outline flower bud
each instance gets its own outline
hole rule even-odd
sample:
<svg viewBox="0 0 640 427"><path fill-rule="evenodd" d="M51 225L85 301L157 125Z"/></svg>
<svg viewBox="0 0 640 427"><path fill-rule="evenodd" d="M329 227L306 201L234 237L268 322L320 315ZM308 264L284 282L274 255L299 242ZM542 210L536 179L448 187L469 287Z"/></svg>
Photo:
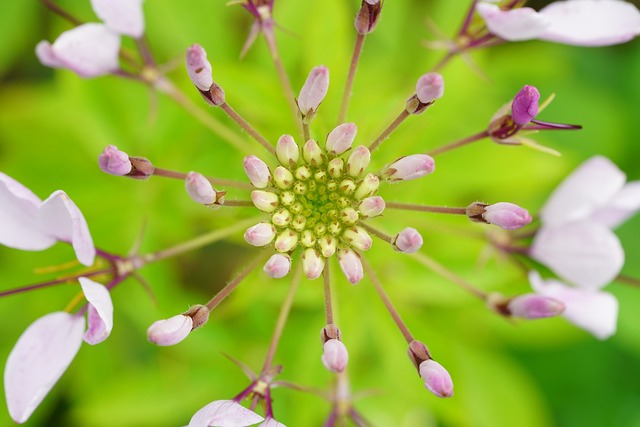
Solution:
<svg viewBox="0 0 640 427"><path fill-rule="evenodd" d="M260 190L254 190L251 194L251 198L256 208L263 212L268 213L273 212L277 208L279 199L277 194L271 192Z"/></svg>
<svg viewBox="0 0 640 427"><path fill-rule="evenodd" d="M286 168L281 166L277 166L274 172L274 181L277 186L281 189L285 190L290 189L293 184L294 177L292 173Z"/></svg>
<svg viewBox="0 0 640 427"><path fill-rule="evenodd" d="M486 205L479 203L475 203L467 208L468 216L470 208L476 207L470 211L476 210L481 207L483 211L480 215L481 219L480 221L495 225L507 230L512 230L520 228L530 223L532 219L527 210L520 207L514 204L506 202L501 202L490 205ZM475 218L470 218L473 220L478 220L478 215L475 215Z"/></svg>
<svg viewBox="0 0 640 427"><path fill-rule="evenodd" d="M339 178L343 175L344 171L344 162L342 158L335 158L329 162L328 165L328 169L329 175L333 178Z"/></svg>
<svg viewBox="0 0 640 427"><path fill-rule="evenodd" d="M416 95L419 101L423 104L430 104L443 96L444 90L444 81L442 75L435 73L428 73L421 76L418 80L416 86Z"/></svg>
<svg viewBox="0 0 640 427"><path fill-rule="evenodd" d="M536 319L557 316L563 313L565 309L565 305L561 301L535 294L525 294L516 297L510 300L507 305L507 309L512 316L528 319Z"/></svg>
<svg viewBox="0 0 640 427"><path fill-rule="evenodd" d="M347 162L347 173L354 178L359 176L365 171L369 164L371 158L371 154L368 148L364 146L358 146L353 152L350 156Z"/></svg>
<svg viewBox="0 0 640 427"><path fill-rule="evenodd" d="M358 284L363 277L363 267L360 258L356 253L356 252L349 248L342 248L338 250L338 259L341 270L351 284Z"/></svg>
<svg viewBox="0 0 640 427"><path fill-rule="evenodd" d="M538 113L538 103L540 98L540 94L536 87L527 85L525 85L518 93L513 100L511 108L513 121L518 125L522 126L528 123L535 118Z"/></svg>
<svg viewBox="0 0 640 427"><path fill-rule="evenodd" d="M352 228L346 229L343 233L342 237L350 244L357 249L366 251L370 249L372 245L372 240L368 232L361 227L356 226Z"/></svg>
<svg viewBox="0 0 640 427"><path fill-rule="evenodd" d="M370 218L375 217L381 214L384 210L386 206L383 198L379 196L375 196L364 199L359 205L358 208L360 216L366 218Z"/></svg>
<svg viewBox="0 0 640 427"><path fill-rule="evenodd" d="M382 6L381 0L363 0L354 23L356 29L359 34L364 35L369 33L374 30L379 20Z"/></svg>
<svg viewBox="0 0 640 427"><path fill-rule="evenodd" d="M195 86L202 91L208 92L213 84L212 73L212 68L210 63L207 59L206 51L198 44L194 44L186 50L186 65L189 77Z"/></svg>
<svg viewBox="0 0 640 427"><path fill-rule="evenodd" d="M283 166L288 167L292 167L296 165L299 159L299 147L295 142L294 138L290 135L285 134L280 137L277 142L276 147L276 155L279 161Z"/></svg>
<svg viewBox="0 0 640 427"><path fill-rule="evenodd" d="M273 278L280 278L284 277L289 273L291 265L291 259L288 255L278 254L273 254L270 258L264 265L263 270L267 275Z"/></svg>
<svg viewBox="0 0 640 427"><path fill-rule="evenodd" d="M299 110L308 123L312 119L320 104L323 100L327 93L329 84L329 70L324 66L319 66L312 69L301 90L297 101Z"/></svg>
<svg viewBox="0 0 640 427"><path fill-rule="evenodd" d="M419 232L415 228L407 227L398 234L395 238L393 245L394 249L400 252L407 253L413 253L419 250L423 244L423 239Z"/></svg>
<svg viewBox="0 0 640 427"><path fill-rule="evenodd" d="M155 321L147 330L147 337L150 342L162 346L168 346L177 344L186 338L192 330L193 322L192 318L183 314L179 314L168 319Z"/></svg>
<svg viewBox="0 0 640 427"><path fill-rule="evenodd" d="M360 185L356 190L354 195L356 199L360 200L367 197L371 196L372 194L376 192L379 186L379 180L377 176L371 173L366 175Z"/></svg>
<svg viewBox="0 0 640 427"><path fill-rule="evenodd" d="M185 179L185 184L186 190L190 197L196 202L205 205L212 205L216 203L218 199L216 192L209 181L202 174L195 172L189 172Z"/></svg>
<svg viewBox="0 0 640 427"><path fill-rule="evenodd" d="M344 123L332 130L327 137L326 144L326 150L333 155L339 155L349 150L351 147L357 133L357 126L353 123Z"/></svg>
<svg viewBox="0 0 640 427"><path fill-rule="evenodd" d="M317 166L323 164L323 152L315 140L308 140L305 144L302 149L303 156L306 162L313 166Z"/></svg>
<svg viewBox="0 0 640 427"><path fill-rule="evenodd" d="M309 248L304 251L302 255L303 269L305 276L309 279L316 279L321 275L324 268L325 262L324 258L315 250L311 248Z"/></svg>
<svg viewBox="0 0 640 427"><path fill-rule="evenodd" d="M419 178L435 171L435 163L433 158L428 155L422 154L416 154L402 157L387 166L382 173L389 181L394 181L411 180Z"/></svg>
<svg viewBox="0 0 640 427"><path fill-rule="evenodd" d="M282 253L289 252L294 249L298 242L299 234L289 229L288 229L281 232L276 239L274 245L276 250Z"/></svg>
<svg viewBox="0 0 640 427"><path fill-rule="evenodd" d="M128 155L113 145L108 145L98 157L98 162L101 170L106 173L118 176L123 176L129 174L132 169L132 165Z"/></svg>
<svg viewBox="0 0 640 427"><path fill-rule="evenodd" d="M320 250L323 257L328 258L332 256L336 252L337 248L337 238L330 236L322 236L318 241L318 246Z"/></svg>
<svg viewBox="0 0 640 427"><path fill-rule="evenodd" d="M275 228L272 224L268 223L260 223L247 229L244 235L245 241L251 245L259 247L267 245L275 238L276 232Z"/></svg>
<svg viewBox="0 0 640 427"><path fill-rule="evenodd" d="M451 397L453 394L453 385L451 377L445 368L437 362L432 359L428 359L421 363L419 367L420 375L424 382L426 388L438 397Z"/></svg>
<svg viewBox="0 0 640 427"><path fill-rule="evenodd" d="M268 186L271 180L271 174L267 165L260 159L253 155L251 155L244 158L243 163L244 169L247 176L251 182L251 184L258 188L264 188Z"/></svg>
<svg viewBox="0 0 640 427"><path fill-rule="evenodd" d="M346 367L348 360L348 352L345 345L340 341L336 339L330 339L324 343L323 348L324 352L321 358L323 364L330 372L338 373L342 372Z"/></svg>

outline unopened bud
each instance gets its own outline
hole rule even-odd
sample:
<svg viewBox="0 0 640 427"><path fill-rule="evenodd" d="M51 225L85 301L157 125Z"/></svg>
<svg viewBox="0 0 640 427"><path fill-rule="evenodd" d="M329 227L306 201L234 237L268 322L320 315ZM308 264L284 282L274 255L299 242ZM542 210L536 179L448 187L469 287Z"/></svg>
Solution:
<svg viewBox="0 0 640 427"><path fill-rule="evenodd" d="M438 397L451 397L453 394L453 384L449 372L441 365L432 359L430 359L421 363L419 367L420 375L424 382L426 388Z"/></svg>
<svg viewBox="0 0 640 427"><path fill-rule="evenodd" d="M303 157L307 163L313 166L317 166L323 164L323 152L315 140L308 140L303 147L302 151Z"/></svg>
<svg viewBox="0 0 640 427"><path fill-rule="evenodd" d="M540 93L535 86L525 85L518 93L513 100L511 108L513 121L518 125L522 126L528 123L536 117L538 113L538 105L540 97Z"/></svg>
<svg viewBox="0 0 640 427"><path fill-rule="evenodd" d="M260 159L253 155L251 155L244 158L243 163L244 169L247 176L251 182L251 184L258 188L264 188L268 186L271 180L271 174L267 165Z"/></svg>
<svg viewBox="0 0 640 427"><path fill-rule="evenodd" d="M295 142L294 138L290 135L285 134L280 137L277 142L276 147L276 155L279 161L283 166L287 167L291 167L296 165L298 161L299 157L299 147Z"/></svg>
<svg viewBox="0 0 640 427"><path fill-rule="evenodd" d="M282 166L277 166L274 172L274 181L277 186L281 189L285 190L290 189L293 184L294 179L293 175L289 170Z"/></svg>
<svg viewBox="0 0 640 427"><path fill-rule="evenodd" d="M344 123L332 130L327 137L326 144L326 150L333 155L339 155L349 150L351 147L357 133L357 126L353 123Z"/></svg>
<svg viewBox="0 0 640 427"><path fill-rule="evenodd" d="M280 278L284 277L289 273L291 265L291 259L288 255L278 254L273 254L270 258L265 264L263 268L264 272L269 276L273 278Z"/></svg>
<svg viewBox="0 0 640 427"><path fill-rule="evenodd" d="M128 155L113 145L108 145L98 157L98 162L101 170L106 173L118 176L123 176L129 174L132 169L132 165Z"/></svg>
<svg viewBox="0 0 640 427"><path fill-rule="evenodd" d="M416 86L416 95L419 101L424 104L430 104L444 95L444 81L442 75L433 72L422 75L418 80Z"/></svg>
<svg viewBox="0 0 640 427"><path fill-rule="evenodd" d="M252 201L256 208L266 213L271 213L277 208L279 199L277 194L268 191L258 190L254 190L251 194Z"/></svg>
<svg viewBox="0 0 640 427"><path fill-rule="evenodd" d="M338 250L338 259L341 270L351 284L358 284L363 277L363 267L360 258L356 253L356 252L349 248L342 248Z"/></svg>
<svg viewBox="0 0 640 427"><path fill-rule="evenodd" d="M275 227L269 223L260 223L247 229L244 235L245 241L251 245L259 247L268 245L275 237L276 233Z"/></svg>
<svg viewBox="0 0 640 427"><path fill-rule="evenodd" d="M360 200L370 196L376 192L379 186L379 180L377 176L371 173L365 176L365 177L356 190L354 195L356 199Z"/></svg>
<svg viewBox="0 0 640 427"><path fill-rule="evenodd" d="M363 0L354 23L356 29L358 33L364 35L372 32L375 28L379 20L382 6L381 0Z"/></svg>
<svg viewBox="0 0 640 427"><path fill-rule="evenodd" d="M189 172L185 179L185 188L190 197L196 202L204 205L211 206L216 204L220 204L224 201L222 198L224 194L223 192L217 193L212 186L208 179L201 174L196 172Z"/></svg>
<svg viewBox="0 0 640 427"><path fill-rule="evenodd" d="M212 73L212 68L210 63L207 59L206 51L199 44L195 44L187 49L186 56L186 65L189 77L195 86L202 91L208 92L213 84Z"/></svg>
<svg viewBox="0 0 640 427"><path fill-rule="evenodd" d="M318 246L320 250L323 257L328 258L332 256L336 252L337 248L337 239L332 236L322 236L318 241Z"/></svg>
<svg viewBox="0 0 640 427"><path fill-rule="evenodd" d="M312 120L320 104L323 100L328 92L329 80L329 70L324 66L319 66L312 69L301 90L297 101L299 109L304 119L308 123Z"/></svg>
<svg viewBox="0 0 640 427"><path fill-rule="evenodd" d="M361 227L356 226L352 228L346 229L343 233L342 237L350 244L357 249L362 250L369 250L372 245L372 240L369 234L366 230Z"/></svg>
<svg viewBox="0 0 640 427"><path fill-rule="evenodd" d="M385 210L386 205L382 197L378 196L374 196L365 199L359 204L358 209L361 216L365 218L370 218L375 217L381 214Z"/></svg>
<svg viewBox="0 0 640 427"><path fill-rule="evenodd" d="M402 157L387 166L382 173L389 181L394 181L411 180L419 178L435 171L435 164L434 160L431 156L424 154L416 154Z"/></svg>
<svg viewBox="0 0 640 427"><path fill-rule="evenodd" d="M342 372L346 367L348 360L348 352L345 345L340 341L336 339L331 339L323 344L323 354L321 358L323 364L330 372L338 373Z"/></svg>
<svg viewBox="0 0 640 427"><path fill-rule="evenodd" d="M423 239L419 232L415 228L407 227L398 234L395 238L393 245L394 249L404 253L413 253L419 250L423 244Z"/></svg>
<svg viewBox="0 0 640 427"><path fill-rule="evenodd" d="M353 152L350 156L347 162L347 173L351 176L355 178L361 175L365 171L369 164L371 158L371 154L368 148L364 146L358 146Z"/></svg>
<svg viewBox="0 0 640 427"><path fill-rule="evenodd" d="M527 210L511 203L505 202L496 203L491 205L476 202L466 207L467 215L472 221L489 223L500 227L506 230L512 230L520 228L530 223L533 220Z"/></svg>
<svg viewBox="0 0 640 427"><path fill-rule="evenodd" d="M535 294L525 294L516 297L510 300L507 305L507 309L512 316L528 319L536 319L557 316L563 313L565 309L565 305L561 301Z"/></svg>
<svg viewBox="0 0 640 427"><path fill-rule="evenodd" d="M284 253L292 251L298 243L298 233L295 232L289 229L288 229L281 232L276 239L274 246L277 251L281 253Z"/></svg>
<svg viewBox="0 0 640 427"><path fill-rule="evenodd" d="M305 275L308 279L315 279L319 277L322 273L325 265L325 260L315 249L309 248L303 252L302 257L303 267L303 271Z"/></svg>
<svg viewBox="0 0 640 427"><path fill-rule="evenodd" d="M169 346L177 344L186 338L192 330L193 324L193 319L189 316L182 314L163 320L159 320L153 323L147 330L147 337L150 342L160 346Z"/></svg>
<svg viewBox="0 0 640 427"><path fill-rule="evenodd" d="M328 163L328 169L329 175L333 178L339 178L343 175L344 169L344 162L342 158L335 158Z"/></svg>
<svg viewBox="0 0 640 427"><path fill-rule="evenodd" d="M146 180L154 174L155 168L151 162L148 159L140 157L129 157L132 167L132 169L127 176L135 179Z"/></svg>

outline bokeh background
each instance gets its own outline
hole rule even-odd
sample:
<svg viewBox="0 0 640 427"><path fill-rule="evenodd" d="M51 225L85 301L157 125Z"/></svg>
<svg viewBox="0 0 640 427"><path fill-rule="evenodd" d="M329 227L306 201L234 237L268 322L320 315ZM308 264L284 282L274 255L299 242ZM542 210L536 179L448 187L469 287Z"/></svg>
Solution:
<svg viewBox="0 0 640 427"><path fill-rule="evenodd" d="M615 283L606 288L621 301L617 335L603 343L561 319L509 323L449 282L378 241L367 255L414 335L426 342L435 358L448 368L455 382L455 397L441 401L426 391L406 355L406 346L366 278L356 287L349 285L332 263L337 321L350 352L349 370L354 392L365 394L355 405L374 426L640 426L640 289ZM35 58L34 47L40 39L52 40L70 26L34 0L3 2L0 29L0 169L44 198L56 189L64 189L84 212L98 248L126 255L144 226L142 252L157 250L256 214L253 209L233 208L211 211L190 201L181 182L156 178L143 182L104 175L97 166L97 156L108 143L163 167L243 180L240 154L163 95L153 97L144 85L112 76L86 80L67 71L44 68ZM525 84L536 85L544 97L556 92L556 100L538 117L542 120L583 124L582 131L538 134L537 141L563 152L558 158L521 147L507 147L484 141L437 157L437 173L420 180L382 188L381 193L388 200L463 207L473 201L511 201L536 212L555 185L582 161L597 153L610 157L633 179L640 179L640 109L640 45L638 41L608 48L578 48L533 41L506 45L470 54L474 67L459 58L445 68L446 94L425 115L409 118L373 156L376 168L401 155L422 152L483 130L491 116ZM256 252L237 237L144 269L141 273L157 295L155 304L139 284L130 279L114 291L115 327L108 341L93 347L84 344L74 362L26 425L109 427L186 425L194 412L210 401L231 398L249 383L240 370L223 356L224 352L260 370L281 302L288 288L288 280L269 280L258 270L212 314L209 323L178 346L160 349L146 342L145 330L154 320L170 317L210 298ZM212 0L149 0L144 3L148 38L157 61L176 65L167 75L197 103L200 96L192 89L182 63L184 49L196 41L208 50L216 81L224 87L228 101L272 141L295 130L263 40L259 39L244 60L238 57L252 19L239 7ZM358 143L368 144L400 110L420 75L430 69L444 53L427 49L424 42L442 37L429 29L428 19L449 37L456 32L469 2L406 0L386 2L378 29L367 38L348 118L359 126ZM320 139L334 126L354 40L353 19L360 2L276 0L275 17L285 31L277 33L283 61L297 90L312 67L323 63L331 69L331 89L311 130ZM529 290L525 275L511 264L493 258L480 262L486 244L464 233L487 229L460 218L388 211L378 225L392 233L410 225L420 230L426 240L422 250L483 289L518 295ZM317 336L324 323L321 282L302 282L275 361L285 367L281 378L305 386L323 388L331 385L332 377L320 364L321 346ZM17 338L32 321L49 312L63 309L78 289L72 284L0 299L0 360L5 361ZM70 248L62 245L35 254L0 247L1 290L49 279L56 274L36 274L37 267L61 264L74 258ZM329 412L330 404L315 394L278 389L273 394L276 417L290 426L320 426ZM634 218L617 230L628 256L623 273L640 278L640 218ZM85 21L96 20L87 1L62 0L58 3ZM0 425L13 425L5 408L0 411ZM208 112L234 128L221 111L207 108ZM229 198L247 198L241 191L229 190Z"/></svg>

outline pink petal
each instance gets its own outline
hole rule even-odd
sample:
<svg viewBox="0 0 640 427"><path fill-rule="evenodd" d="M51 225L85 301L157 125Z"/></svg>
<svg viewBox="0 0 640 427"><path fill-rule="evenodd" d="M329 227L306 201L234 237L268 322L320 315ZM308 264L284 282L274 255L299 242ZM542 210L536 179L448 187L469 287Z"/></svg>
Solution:
<svg viewBox="0 0 640 427"><path fill-rule="evenodd" d="M84 341L92 345L98 344L108 338L113 327L113 304L109 292L106 287L101 284L84 277L80 277L79 280L84 294L89 304L88 313L88 328L83 337Z"/></svg>
<svg viewBox="0 0 640 427"><path fill-rule="evenodd" d="M476 6L477 11L485 22L490 32L499 37L505 40L512 41L517 41L528 40L538 38L549 24L548 19L534 10L528 7L512 9L507 11L503 11L496 5L483 2L478 2Z"/></svg>
<svg viewBox="0 0 640 427"><path fill-rule="evenodd" d="M52 236L41 231L37 221L37 214L42 201L27 188L7 175L0 173L0 244L22 250L43 250L53 245L56 241Z"/></svg>
<svg viewBox="0 0 640 427"><path fill-rule="evenodd" d="M624 263L624 252L616 235L603 225L585 220L556 227L542 227L537 233L530 250L530 255L548 267L565 280L582 287L594 289L598 289L610 282L618 275Z"/></svg>
<svg viewBox="0 0 640 427"><path fill-rule="evenodd" d="M264 422L257 426L260 427L286 427L285 425L277 421L273 418L268 417Z"/></svg>
<svg viewBox="0 0 640 427"><path fill-rule="evenodd" d="M630 217L640 210L640 181L634 181L627 184L603 206L592 213L588 218L600 223L610 228L615 228L626 221Z"/></svg>
<svg viewBox="0 0 640 427"><path fill-rule="evenodd" d="M143 0L91 0L92 7L97 16L105 23L107 27L117 33L131 36L135 38L140 38L144 32L144 19L142 6Z"/></svg>
<svg viewBox="0 0 640 427"><path fill-rule="evenodd" d="M82 317L72 315L65 312L55 312L40 318L30 325L21 336L10 354L5 368L4 377L5 391L10 415L16 422L21 423L26 421L65 371L79 350L85 325Z"/></svg>
<svg viewBox="0 0 640 427"><path fill-rule="evenodd" d="M193 328L193 318L182 314L180 314L167 319L159 320L153 323L147 330L147 337L149 341L160 346L169 346L174 345L182 341L189 335Z"/></svg>
<svg viewBox="0 0 640 427"><path fill-rule="evenodd" d="M63 191L59 190L51 194L49 198L44 201L38 212L38 221L42 230L59 240L71 243L75 251L77 259L83 264L87 266L93 265L96 252L93 243L86 221L78 208L72 200Z"/></svg>
<svg viewBox="0 0 640 427"><path fill-rule="evenodd" d="M549 25L539 38L546 40L575 45L590 46L602 46L623 43L635 37L640 34L640 12L632 3L616 0L574 0L555 2L541 9L539 14L548 20Z"/></svg>
<svg viewBox="0 0 640 427"><path fill-rule="evenodd" d="M610 293L570 287L556 280L550 280L544 281L536 271L531 271L529 277L532 286L536 292L565 303L565 310L562 315L575 325L586 330L598 338L603 340L615 334L618 312L618 303L615 297Z"/></svg>
<svg viewBox="0 0 640 427"><path fill-rule="evenodd" d="M555 190L547 201L541 212L542 221L546 225L557 225L585 218L597 209L603 206L623 188L626 179L625 175L618 167L605 157L595 156L585 162L565 179Z"/></svg>
<svg viewBox="0 0 640 427"><path fill-rule="evenodd" d="M248 409L233 400L218 400L210 403L195 413L190 422L188 427L207 427L211 426L226 427L246 427L257 423L263 421L263 417Z"/></svg>
<svg viewBox="0 0 640 427"><path fill-rule="evenodd" d="M67 68L84 77L94 77L110 73L119 69L120 37L102 24L88 23L74 28L61 34L52 46L45 42L40 42L36 48L36 54L41 62L45 65L60 68Z"/></svg>

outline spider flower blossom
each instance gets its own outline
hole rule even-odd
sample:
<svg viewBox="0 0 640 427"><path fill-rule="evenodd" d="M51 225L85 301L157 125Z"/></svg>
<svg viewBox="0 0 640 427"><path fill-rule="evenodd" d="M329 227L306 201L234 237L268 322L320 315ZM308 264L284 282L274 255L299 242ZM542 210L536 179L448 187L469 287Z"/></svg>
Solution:
<svg viewBox="0 0 640 427"><path fill-rule="evenodd" d="M52 44L47 41L41 41L36 47L36 55L42 64L56 68L66 68L84 77L95 77L119 71L120 36L124 35L139 38L144 34L144 21L142 7L143 0L91 0L93 10L104 23L86 23L64 32Z"/></svg>
<svg viewBox="0 0 640 427"><path fill-rule="evenodd" d="M518 41L536 39L581 46L603 46L623 43L632 39L640 34L640 11L631 3L619 0L569 0L554 2L542 8L539 12L527 7L501 9L498 5L483 1L477 3L476 10L485 22L490 32L506 41Z"/></svg>

